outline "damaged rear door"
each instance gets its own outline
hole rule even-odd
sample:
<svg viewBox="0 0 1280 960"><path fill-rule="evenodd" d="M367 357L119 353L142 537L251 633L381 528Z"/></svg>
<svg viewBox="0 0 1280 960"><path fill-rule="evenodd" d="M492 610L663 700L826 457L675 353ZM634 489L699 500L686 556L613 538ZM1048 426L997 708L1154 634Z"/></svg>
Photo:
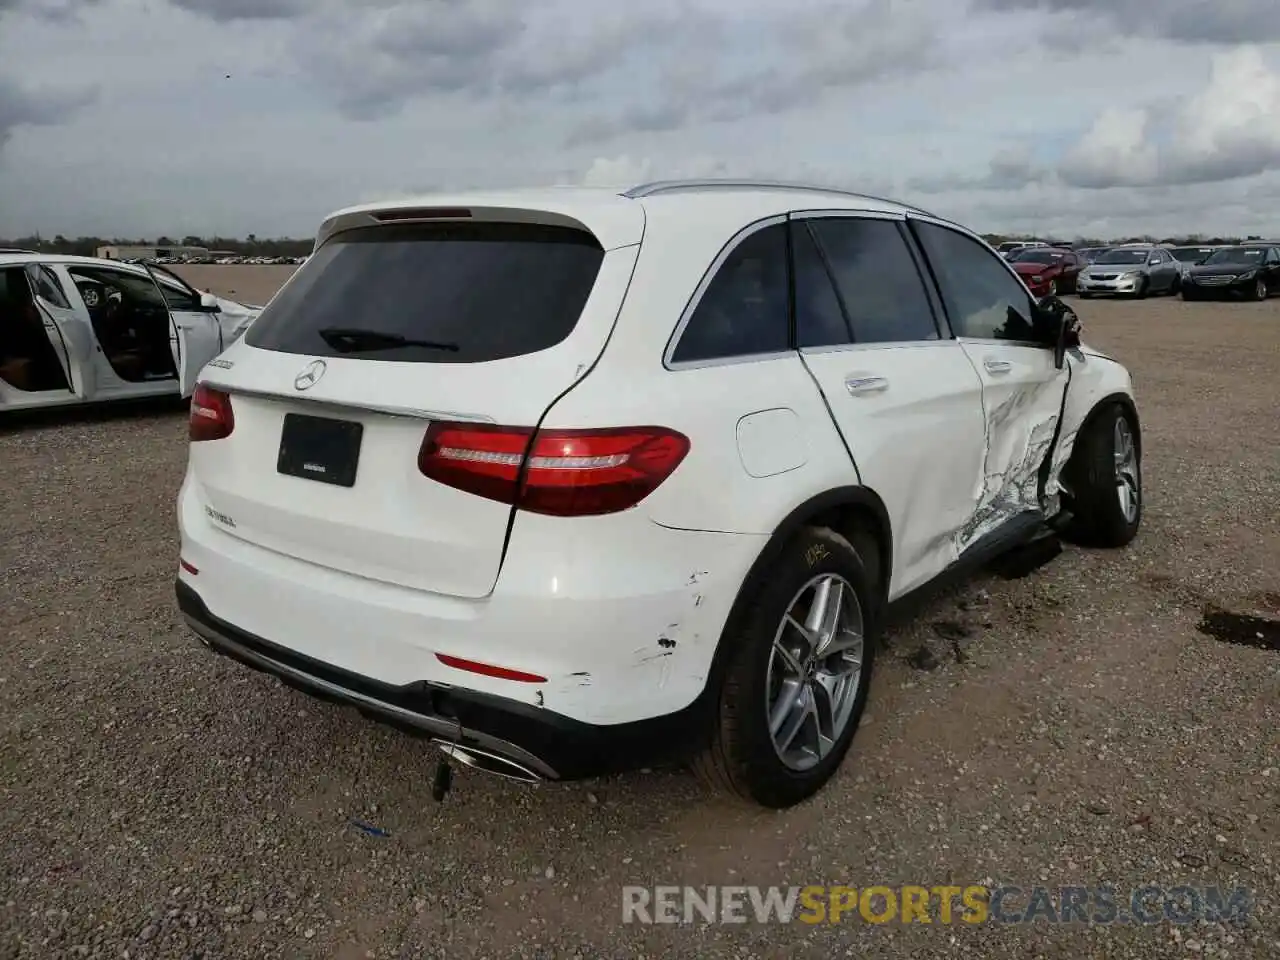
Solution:
<svg viewBox="0 0 1280 960"><path fill-rule="evenodd" d="M961 544L961 550L1017 518L1043 516L1042 468L1056 443L1070 367L1056 368L1053 347L1033 341L1031 322L1036 303L1022 282L995 253L971 236L943 224L913 218L911 226L929 260L954 334L981 379L986 441L982 487L976 511Z"/></svg>

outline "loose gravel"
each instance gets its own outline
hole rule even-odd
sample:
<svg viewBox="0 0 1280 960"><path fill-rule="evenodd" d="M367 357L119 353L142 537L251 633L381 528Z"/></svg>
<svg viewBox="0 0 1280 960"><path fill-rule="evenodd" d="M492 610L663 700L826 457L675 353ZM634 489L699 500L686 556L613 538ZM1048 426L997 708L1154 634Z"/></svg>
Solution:
<svg viewBox="0 0 1280 960"><path fill-rule="evenodd" d="M869 716L838 779L809 804L781 814L740 809L705 796L685 771L661 770L578 784L525 787L461 770L444 805L428 797L434 756L423 744L208 654L179 625L171 593L177 552L173 503L185 462L184 413L176 405L0 425L0 703L0 958L835 957L1147 958L1280 957L1280 652L1213 640L1196 629L1206 606L1275 619L1280 602L1280 304L1191 304L1162 300L1078 304L1088 339L1131 365L1144 418L1147 514L1137 543L1122 552L1071 549L1023 579L978 578L894 630L875 681ZM1257 903L1246 925L1112 927L917 925L622 925L621 888L628 884L983 883L1250 886ZM221 290L249 285L226 271Z"/></svg>

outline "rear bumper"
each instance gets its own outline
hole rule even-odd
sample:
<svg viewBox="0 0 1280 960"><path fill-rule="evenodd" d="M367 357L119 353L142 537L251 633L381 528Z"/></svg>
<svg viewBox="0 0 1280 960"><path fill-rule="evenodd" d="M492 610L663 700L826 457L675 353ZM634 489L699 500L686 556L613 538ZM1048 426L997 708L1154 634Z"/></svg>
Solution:
<svg viewBox="0 0 1280 960"><path fill-rule="evenodd" d="M258 671L277 677L286 685L320 699L356 708L364 715L418 737L499 757L517 768L507 773L533 780L570 780L616 772L680 757L697 742L691 734L704 728L705 697L674 714L626 724L594 725L502 697L421 681L397 686L339 669L245 632L213 616L192 586L176 581L177 603L186 623L211 650ZM489 762L487 769L503 771Z"/></svg>
<svg viewBox="0 0 1280 960"><path fill-rule="evenodd" d="M178 570L179 600L189 623L209 644L258 668L304 684L309 676L326 682L308 688L333 695L369 690L375 703L344 697L375 712L379 703L406 707L400 695L425 690L433 696L406 706L414 717L388 712L434 736L442 727L421 717L452 717L434 701L498 704L502 720L482 714L475 729L520 745L526 724L549 726L590 746L596 729L618 730L622 741L648 721L680 715L703 696L728 612L767 537L674 530L657 526L637 510L594 519L588 525L522 513L516 521L496 588L487 598L474 600L427 592L347 574L262 548L220 528L207 516L198 485L189 473L179 498L182 569ZM530 674L532 679L493 675L458 665L453 659ZM541 758L550 748L534 733L532 754ZM301 669L300 678L280 667Z"/></svg>

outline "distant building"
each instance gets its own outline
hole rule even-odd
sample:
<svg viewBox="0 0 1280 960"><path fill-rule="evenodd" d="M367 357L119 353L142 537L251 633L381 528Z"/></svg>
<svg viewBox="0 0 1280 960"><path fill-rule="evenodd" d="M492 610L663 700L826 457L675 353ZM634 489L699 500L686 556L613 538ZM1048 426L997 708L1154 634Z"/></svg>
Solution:
<svg viewBox="0 0 1280 960"><path fill-rule="evenodd" d="M112 245L98 248L97 253L98 258L122 260L157 259L171 257L186 257L201 258L210 256L209 248L183 245L157 246Z"/></svg>

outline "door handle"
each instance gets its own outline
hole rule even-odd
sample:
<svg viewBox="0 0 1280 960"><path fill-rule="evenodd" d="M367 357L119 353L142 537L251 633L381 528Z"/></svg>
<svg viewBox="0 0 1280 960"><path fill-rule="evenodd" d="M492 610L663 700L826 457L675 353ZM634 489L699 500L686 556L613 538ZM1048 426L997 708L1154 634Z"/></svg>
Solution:
<svg viewBox="0 0 1280 960"><path fill-rule="evenodd" d="M849 393L853 396L882 392L888 388L889 382L886 378L878 376L853 376L845 379L845 386Z"/></svg>
<svg viewBox="0 0 1280 960"><path fill-rule="evenodd" d="M984 362L984 367L989 373L996 374L1008 373L1012 368L1012 363L1008 361L988 358Z"/></svg>

